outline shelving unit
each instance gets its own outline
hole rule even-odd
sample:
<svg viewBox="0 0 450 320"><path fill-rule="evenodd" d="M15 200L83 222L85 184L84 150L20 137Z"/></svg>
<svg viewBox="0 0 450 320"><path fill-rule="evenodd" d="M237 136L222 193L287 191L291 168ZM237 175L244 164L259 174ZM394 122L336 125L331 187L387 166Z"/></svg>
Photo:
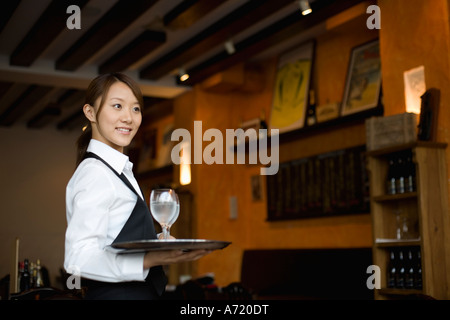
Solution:
<svg viewBox="0 0 450 320"><path fill-rule="evenodd" d="M381 271L381 289L375 291L375 299L400 299L415 298L450 299L450 222L448 209L447 172L445 158L446 143L418 142L415 143L373 151L367 153L371 200L371 212L373 231L373 263L379 266ZM388 288L387 277L390 250L399 248L420 250L422 270L422 289ZM416 191L398 194L387 194L387 183L389 158L395 154L410 150L416 171ZM415 224L410 224L415 230L407 239L399 239L397 235L397 215L400 212Z"/></svg>

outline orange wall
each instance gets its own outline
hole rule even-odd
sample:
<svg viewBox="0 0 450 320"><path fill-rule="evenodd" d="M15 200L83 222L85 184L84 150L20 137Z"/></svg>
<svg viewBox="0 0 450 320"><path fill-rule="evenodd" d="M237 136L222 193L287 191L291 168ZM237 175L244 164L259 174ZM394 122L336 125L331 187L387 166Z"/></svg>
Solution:
<svg viewBox="0 0 450 320"><path fill-rule="evenodd" d="M438 123L437 141L450 143L450 130L449 126L450 120L450 37L449 16L450 0L435 0L431 2L420 0L379 0L379 5L382 10L380 46L382 62L383 88L385 97L386 115L405 112L403 72L410 69L423 65L425 69L425 80L427 88L438 88L441 92ZM446 151L448 182L450 191L450 147L447 147Z"/></svg>
<svg viewBox="0 0 450 320"><path fill-rule="evenodd" d="M265 177L262 175L263 187L263 200L252 202L250 180L252 175L259 175L259 165L206 165L193 165L195 184L192 188L195 194L197 238L228 240L233 244L224 250L215 252L198 261L197 268L198 275L214 271L218 285L225 285L233 281L239 281L242 255L244 249L259 248L361 247L371 247L371 227L369 214L275 222L267 222L265 186ZM257 93L245 93L239 92L220 94L204 92L199 85L190 94L195 104L192 111L196 120L202 120L203 132L209 128L218 128L224 132L228 128L237 128L240 119L244 121L260 116L262 109L269 116L276 70L277 59L273 58L263 62L263 75L260 79L264 82L264 89ZM318 38L317 41L313 83L317 90L319 103L339 101L343 95L348 62L351 48L377 37L377 31L369 31L362 23L364 32L350 33L342 31L350 26L341 26L332 32ZM280 162L358 145L365 143L364 126L360 124L312 135L280 146ZM234 220L229 219L229 199L232 195L238 198L238 218ZM203 148L210 143L204 141ZM329 52L336 53L329 56Z"/></svg>
<svg viewBox="0 0 450 320"><path fill-rule="evenodd" d="M234 281L239 281L243 250L260 248L371 247L372 233L369 214L273 222L266 222L267 213L264 182L262 201L252 202L250 176L259 174L259 167L255 165L192 165L193 183L187 187L194 195L194 233L197 238L227 240L233 242L227 249L214 252L196 263L194 276L214 272L218 285L226 285ZM330 30L325 34L317 37L313 79L313 86L316 90L319 105L342 100L351 48L375 38L380 37L385 113L387 115L405 112L403 78L403 71L421 65L425 65L427 88L434 86L441 89L441 106L448 105L450 92L442 90L449 86L449 38L448 0L433 0L433 10L422 11L425 2L421 0L381 0L377 2L381 9L381 30L368 30L365 24L367 16L362 15ZM224 131L228 128L237 128L240 120L245 121L259 116L264 109L269 120L277 60L273 58L261 63L262 75L260 79L264 84L263 90L256 93L230 92L222 94L207 92L198 86L175 101L175 125L192 130L193 120L202 120L203 132L209 128L216 128ZM365 143L365 124L350 124L336 129L309 134L297 140L280 145L280 162L358 145ZM438 140L445 142L449 141L448 123L450 119L449 108L441 108ZM238 218L234 220L229 219L229 199L232 195L238 198ZM204 141L203 149L210 143Z"/></svg>

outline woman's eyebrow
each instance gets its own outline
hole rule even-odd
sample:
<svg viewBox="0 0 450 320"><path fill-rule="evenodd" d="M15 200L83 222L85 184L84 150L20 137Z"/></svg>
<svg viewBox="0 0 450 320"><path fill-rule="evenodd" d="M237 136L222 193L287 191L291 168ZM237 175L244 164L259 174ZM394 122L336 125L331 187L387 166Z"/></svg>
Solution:
<svg viewBox="0 0 450 320"><path fill-rule="evenodd" d="M115 100L126 101L124 99L117 97L113 97L109 99L111 100ZM139 102L138 101L134 101L133 104L139 104Z"/></svg>

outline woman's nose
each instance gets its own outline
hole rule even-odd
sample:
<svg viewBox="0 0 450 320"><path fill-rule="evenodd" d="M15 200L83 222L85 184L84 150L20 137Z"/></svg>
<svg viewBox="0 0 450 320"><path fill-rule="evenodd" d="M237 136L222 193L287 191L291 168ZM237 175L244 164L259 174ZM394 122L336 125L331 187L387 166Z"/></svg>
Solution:
<svg viewBox="0 0 450 320"><path fill-rule="evenodd" d="M126 122L130 122L132 121L132 117L131 110L127 108L125 108L122 110L121 117L121 121Z"/></svg>

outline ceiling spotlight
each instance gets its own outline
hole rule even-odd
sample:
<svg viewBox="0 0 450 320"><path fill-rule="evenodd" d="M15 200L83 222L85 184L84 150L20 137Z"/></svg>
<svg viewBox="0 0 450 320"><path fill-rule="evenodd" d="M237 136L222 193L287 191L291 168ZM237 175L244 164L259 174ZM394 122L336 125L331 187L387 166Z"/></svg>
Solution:
<svg viewBox="0 0 450 320"><path fill-rule="evenodd" d="M185 81L188 79L189 79L189 75L184 68L179 68L178 76L179 76L180 81L184 82Z"/></svg>
<svg viewBox="0 0 450 320"><path fill-rule="evenodd" d="M312 10L311 8L308 0L299 0L299 4L302 14L303 15L307 15L312 12Z"/></svg>
<svg viewBox="0 0 450 320"><path fill-rule="evenodd" d="M229 40L224 43L224 45L226 50L229 55L230 55L234 54L236 50L234 44L232 40Z"/></svg>

